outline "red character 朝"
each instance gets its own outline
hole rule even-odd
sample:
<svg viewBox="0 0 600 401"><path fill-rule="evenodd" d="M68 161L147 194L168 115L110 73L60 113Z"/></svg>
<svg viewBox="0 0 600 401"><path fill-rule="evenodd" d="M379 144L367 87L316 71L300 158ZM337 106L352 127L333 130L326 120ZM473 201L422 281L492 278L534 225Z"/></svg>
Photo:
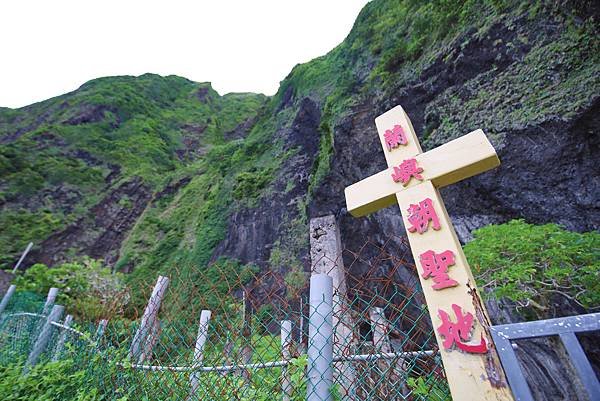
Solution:
<svg viewBox="0 0 600 401"><path fill-rule="evenodd" d="M404 160L399 166L395 166L393 171L392 177L395 182L402 182L405 187L412 177L419 180L423 180L423 178L420 174L424 170L417 165L417 161L413 158Z"/></svg>
<svg viewBox="0 0 600 401"><path fill-rule="evenodd" d="M422 276L425 280L431 277L435 283L432 287L435 290L439 290L450 287L454 287L460 283L450 278L448 274L449 266L455 265L455 256L453 252L448 250L438 254L431 250L428 250L420 255L419 257L422 269Z"/></svg>
<svg viewBox="0 0 600 401"><path fill-rule="evenodd" d="M406 145L408 142L405 134L403 129L401 125L396 125L390 130L386 130L384 134L385 143L389 151L402 145Z"/></svg>
<svg viewBox="0 0 600 401"><path fill-rule="evenodd" d="M420 235L428 230L430 220L434 230L438 230L441 228L438 216L437 217L431 198L427 198L417 204L411 204L408 209L408 221L413 225L407 229L410 233L418 232Z"/></svg>
<svg viewBox="0 0 600 401"><path fill-rule="evenodd" d="M488 351L487 344L482 334L480 344L467 344L466 342L470 340L474 321L473 314L468 312L464 315L461 306L453 304L452 308L457 320L456 323L452 322L449 315L446 311L439 309L438 313L442 323L437 329L439 334L444 338L443 345L446 350L451 350L455 344L458 349L465 352L482 354Z"/></svg>

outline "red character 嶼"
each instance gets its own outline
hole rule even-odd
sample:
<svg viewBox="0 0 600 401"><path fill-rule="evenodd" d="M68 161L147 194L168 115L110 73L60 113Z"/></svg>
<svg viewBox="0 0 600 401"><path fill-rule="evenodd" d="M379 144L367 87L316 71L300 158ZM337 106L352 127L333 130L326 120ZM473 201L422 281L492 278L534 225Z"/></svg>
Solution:
<svg viewBox="0 0 600 401"><path fill-rule="evenodd" d="M392 177L395 182L402 182L405 187L412 177L419 180L423 180L423 178L420 174L424 170L417 165L417 161L413 158L404 160L399 166L395 166L393 171Z"/></svg>

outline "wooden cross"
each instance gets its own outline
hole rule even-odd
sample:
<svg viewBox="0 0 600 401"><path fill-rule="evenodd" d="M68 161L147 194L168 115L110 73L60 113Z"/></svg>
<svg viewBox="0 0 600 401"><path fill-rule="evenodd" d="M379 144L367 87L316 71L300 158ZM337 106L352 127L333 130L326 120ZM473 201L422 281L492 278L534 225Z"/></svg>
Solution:
<svg viewBox="0 0 600 401"><path fill-rule="evenodd" d="M490 321L476 287L474 279L457 236L439 193L438 189L498 166L500 162L493 147L481 129L477 130L434 149L423 153L411 123L401 106L397 106L375 119L388 169L345 188L347 209L355 217L363 216L396 203L400 206L410 245L426 300L453 399L463 401L513 400L489 332Z"/></svg>

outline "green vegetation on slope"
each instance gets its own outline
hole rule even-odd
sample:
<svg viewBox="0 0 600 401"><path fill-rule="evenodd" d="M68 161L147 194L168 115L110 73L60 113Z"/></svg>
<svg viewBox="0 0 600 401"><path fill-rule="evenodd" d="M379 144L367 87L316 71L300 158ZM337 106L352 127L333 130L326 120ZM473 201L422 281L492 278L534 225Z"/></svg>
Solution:
<svg viewBox="0 0 600 401"><path fill-rule="evenodd" d="M491 25L500 24L513 31L517 19L553 21L568 27L558 40L546 43L518 30L509 43L493 42L498 49L512 49L534 39L533 49L514 70L498 71L496 67L464 85L450 86L430 104L424 114L445 116L437 123L428 124L424 146L433 146L464 132L464 126L489 126L490 118L501 114L506 119L494 122L498 132L490 132L499 138L505 126L538 120L547 115L569 115L582 106L583 92L597 88L598 43L593 19L580 19L567 7L550 1L490 0L477 1L439 0L430 2L381 0L369 3L361 12L346 40L326 55L295 67L282 83L278 93L273 98L250 94L218 95L210 86L171 76L112 77L90 81L74 92L18 110L0 109L0 137L6 141L0 152L0 203L4 204L0 219L0 263L7 267L30 239L37 243L81 218L103 199L103 194L138 176L154 196L122 243L116 269L132 270L131 282L152 282L158 273L180 269L187 274L206 268L217 246L225 237L230 213L257 205L260 198L272 193L271 183L278 177L282 164L292 154L275 134L291 126L300 100L309 96L321 109L319 150L309 177L309 190L290 212L288 220L282 223L284 234L274 242L269 262L274 266L286 266L297 274L301 268L297 255L306 246L306 205L329 172L334 149L334 128L352 107L367 98L383 97L421 79L421 74L437 62L453 62L469 44L485 40ZM249 119L255 123L245 138L230 138L225 134ZM121 208L135 207L126 197L117 202ZM576 96L578 102L559 101ZM546 79L556 69L557 79Z"/></svg>
<svg viewBox="0 0 600 401"><path fill-rule="evenodd" d="M505 224L486 226L474 232L474 240L465 246L465 252L469 261L473 265L479 285L486 289L496 298L507 298L515 303L534 318L543 318L554 317L552 312L557 301L570 303L586 308L597 307L600 303L600 233L592 232L582 234L567 231L554 224L538 225L528 224L521 220L515 220Z"/></svg>
<svg viewBox="0 0 600 401"><path fill-rule="evenodd" d="M4 204L0 219L3 229L0 233L0 264L9 265L30 239L38 244L50 234L58 231L85 215L111 189L138 176L153 191L161 190L177 172L194 162L206 149L225 142L224 134L256 115L265 102L265 96L252 94L231 94L221 97L207 84L195 83L175 76L165 77L147 74L140 77L111 77L90 81L74 92L17 110L0 110L0 137L9 141L0 148L0 203Z"/></svg>

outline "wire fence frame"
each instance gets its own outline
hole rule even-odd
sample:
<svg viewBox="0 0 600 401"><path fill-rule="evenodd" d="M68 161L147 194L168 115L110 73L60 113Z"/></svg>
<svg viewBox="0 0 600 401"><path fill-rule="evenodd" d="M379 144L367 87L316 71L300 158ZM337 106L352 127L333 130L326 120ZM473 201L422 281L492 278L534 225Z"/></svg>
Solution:
<svg viewBox="0 0 600 401"><path fill-rule="evenodd" d="M342 313L351 314L356 326L352 328L353 348L331 356L331 363L351 363L355 371L353 391L340 396L340 383L345 377L333 379L327 396L309 397L310 388L294 399L326 400L333 399L355 400L406 399L450 399L446 388L442 369L427 313L419 296L419 288L412 282L402 282L401 277L410 277L410 270L415 268L403 258L390 256L391 248L401 249L406 244L390 238L383 243L369 241L356 252L344 250L341 258L327 261L335 265L346 265L347 293L338 299ZM229 351L228 363L214 363L219 358L209 357L199 363L165 363L181 361L186 358L170 358L168 342L182 341L188 350L193 351L196 338L190 337L192 341L174 336L168 340L169 323L180 323L173 320L166 322L164 318L158 326L155 344L150 352L153 363L139 363L125 358L110 361L120 370L146 372L161 374L185 374L185 380L173 379L173 384L178 387L190 387L190 380L186 377L196 373L217 374L216 379L233 375L237 388L228 399L251 400L253 388L259 380L259 370L275 370L277 376L283 376L281 369L291 367L306 354L309 343L310 316L307 284L297 290L295 299L278 290L279 285L286 282L284 272L257 272L250 280L238 278L237 283L228 289L229 301L233 300L236 314L247 307L247 312L233 318L217 313L210 323L210 332L225 332L224 337L216 340L210 334L207 345L225 354ZM123 349L123 343L115 340L115 327L109 322L103 343L92 335L97 329L84 330L59 322L50 322L53 328L70 333L84 342L105 360L109 360L117 349ZM379 307L389 327L385 328L385 346L374 343L372 330L364 335L365 327L373 325L368 312ZM257 326L268 338L277 337L279 358L262 354L254 337ZM290 351L287 358L283 357L280 332L276 337L273 323L290 322ZM251 358L233 355L232 348L242 352L244 347L243 333L246 320L251 320L252 332L250 344ZM18 312L13 309L3 315L3 322L21 316L25 316L42 320L48 317L42 313ZM256 317L265 304L272 308L264 322L256 323ZM278 381L270 389L285 394L285 389ZM200 392L196 399L219 399ZM439 397L425 397L424 391L440 393ZM163 307L168 307L172 294L167 292L167 298L163 301ZM305 378L309 368L302 366ZM407 386L409 378L417 382ZM154 381L145 375L141 380ZM286 309L295 304L296 310ZM332 301L330 307L334 310L336 305ZM221 340L229 335L229 342ZM245 314L255 313L250 319ZM234 333L240 327L241 335ZM421 383L417 381L420 377L425 378ZM396 391L391 387L405 388Z"/></svg>

